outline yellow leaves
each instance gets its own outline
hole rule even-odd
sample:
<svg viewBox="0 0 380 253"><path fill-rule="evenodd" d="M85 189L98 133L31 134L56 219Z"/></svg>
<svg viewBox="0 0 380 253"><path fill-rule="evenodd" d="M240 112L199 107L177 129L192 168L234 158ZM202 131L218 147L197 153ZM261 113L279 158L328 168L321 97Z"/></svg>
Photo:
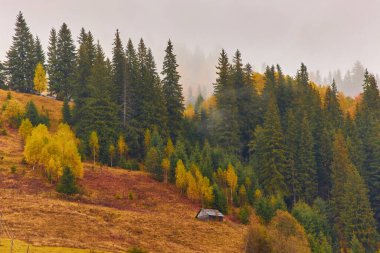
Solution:
<svg viewBox="0 0 380 253"><path fill-rule="evenodd" d="M111 166L112 168L112 163L115 156L115 147L112 143L109 147L109 155L111 162Z"/></svg>
<svg viewBox="0 0 380 253"><path fill-rule="evenodd" d="M186 192L187 197L192 200L197 201L201 201L202 206L212 203L214 197L213 192L213 188L214 187L210 186L210 182L208 178L203 176L198 167L193 164L190 171L186 171L186 169L183 164L182 160L178 160L176 170L176 186L181 189L181 193Z"/></svg>
<svg viewBox="0 0 380 253"><path fill-rule="evenodd" d="M93 158L93 166L95 169L96 159L96 158L99 152L99 142L97 133L94 131L92 131L89 138L89 145L91 149L91 151Z"/></svg>
<svg viewBox="0 0 380 253"><path fill-rule="evenodd" d="M125 141L123 136L121 134L118 139L118 144L117 142L118 149L118 153L120 158L124 157L128 152L128 147Z"/></svg>
<svg viewBox="0 0 380 253"><path fill-rule="evenodd" d="M164 158L161 163L161 166L164 172L164 183L167 183L168 181L168 172L170 168L170 160L166 158Z"/></svg>
<svg viewBox="0 0 380 253"><path fill-rule="evenodd" d="M195 110L193 105L191 104L190 104L185 108L184 113L184 117L189 119L193 119L195 115Z"/></svg>
<svg viewBox="0 0 380 253"><path fill-rule="evenodd" d="M204 100L202 103L201 107L208 113L214 108L216 108L216 103L217 105L216 98L215 96L210 96L209 98Z"/></svg>
<svg viewBox="0 0 380 253"><path fill-rule="evenodd" d="M50 135L46 126L41 124L40 124L32 130L31 136L27 139L24 150L24 154L26 162L33 165L33 168L38 165L41 164L40 160L42 151L45 146L50 140Z"/></svg>
<svg viewBox="0 0 380 253"><path fill-rule="evenodd" d="M168 158L170 158L173 153L175 152L175 148L171 139L172 138L169 138L167 144L165 148L165 153Z"/></svg>
<svg viewBox="0 0 380 253"><path fill-rule="evenodd" d="M183 160L178 160L175 173L176 183L177 189L178 187L181 191L182 194L186 189L187 185L187 180L186 169L182 161Z"/></svg>
<svg viewBox="0 0 380 253"><path fill-rule="evenodd" d="M187 178L187 197L192 200L199 200L199 197L197 185L196 181L193 175L189 170L186 174Z"/></svg>
<svg viewBox="0 0 380 253"><path fill-rule="evenodd" d="M231 188L231 191L234 191L237 185L237 175L236 175L234 167L233 168L232 164L228 164L227 170L226 173L226 178L228 186Z"/></svg>
<svg viewBox="0 0 380 253"><path fill-rule="evenodd" d="M147 128L144 134L144 147L146 152L148 151L151 144L151 131L148 129Z"/></svg>
<svg viewBox="0 0 380 253"><path fill-rule="evenodd" d="M20 102L14 99L10 99L3 105L3 109L5 106L5 108L2 114L2 119L6 122L7 122L10 127L15 128L17 127L21 120L24 114L24 109Z"/></svg>
<svg viewBox="0 0 380 253"><path fill-rule="evenodd" d="M259 73L255 72L253 74L253 82L255 83L256 89L258 93L258 94L262 94L262 93L264 89L265 83L265 79L264 75L263 75Z"/></svg>
<svg viewBox="0 0 380 253"><path fill-rule="evenodd" d="M22 138L25 141L27 137L31 135L33 128L33 126L29 119L24 119L21 123L21 124L18 131L19 134Z"/></svg>
<svg viewBox="0 0 380 253"><path fill-rule="evenodd" d="M77 140L74 134L68 125L64 124L60 124L56 133L54 134L50 134L46 126L41 124L32 130L30 137L27 138L24 150L24 154L26 162L31 165L40 167L44 169L47 176L50 180L58 180L62 173L63 167L69 167L76 177L83 177L83 167L77 147Z"/></svg>
<svg viewBox="0 0 380 253"><path fill-rule="evenodd" d="M40 63L38 63L35 70L34 81L34 89L39 93L41 93L45 91L47 87L47 82L46 73L42 64Z"/></svg>

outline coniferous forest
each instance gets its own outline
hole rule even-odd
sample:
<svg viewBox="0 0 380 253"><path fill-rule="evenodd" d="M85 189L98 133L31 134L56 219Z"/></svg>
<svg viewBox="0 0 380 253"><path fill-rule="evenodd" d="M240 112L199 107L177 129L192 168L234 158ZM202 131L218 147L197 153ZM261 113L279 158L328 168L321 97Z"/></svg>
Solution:
<svg viewBox="0 0 380 253"><path fill-rule="evenodd" d="M75 36L66 24L51 29L48 47L44 50L38 37L33 36L21 11L17 16L12 44L0 66L0 88L25 93L44 94L52 99L63 100L61 124L56 133L49 129L49 116L37 111L32 102L22 115L15 104L9 113L4 105L2 110L7 112L14 128L18 128L25 141L25 159L28 164L44 171L48 180L65 193L65 182L69 182L69 195L77 191L72 179L83 177L83 169L80 160L108 166L149 172L155 180L175 185L180 193L203 207L215 208L245 224L251 223L254 216L261 222L249 228L246 252L375 252L379 250L380 214L380 95L375 76L367 71L361 79L362 92L357 98L350 98L338 91L334 80L328 87L310 81L306 64L300 63L297 73L285 74L279 65L268 65L264 73L254 72L250 64L242 61L241 51L229 52L221 50L215 69L217 76L212 97L203 97L200 93L194 103L187 103L184 98L176 54L175 41L168 40L162 66L157 66L150 48L142 38L138 41L126 40L127 31L115 31L112 55L109 59L93 33L84 28ZM285 233L295 233L294 241L280 250L274 244L275 238L286 238ZM64 142L71 153L62 160L52 158Z"/></svg>

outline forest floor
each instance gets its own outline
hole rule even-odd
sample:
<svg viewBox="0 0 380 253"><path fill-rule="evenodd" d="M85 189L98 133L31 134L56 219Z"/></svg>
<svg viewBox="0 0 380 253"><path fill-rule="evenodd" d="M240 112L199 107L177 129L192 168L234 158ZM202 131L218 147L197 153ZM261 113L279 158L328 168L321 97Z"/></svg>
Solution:
<svg viewBox="0 0 380 253"><path fill-rule="evenodd" d="M151 178L147 173L139 171L130 171L106 167L93 169L91 164L85 164L84 178L78 181L83 193L76 197L69 199L55 192L54 187L41 176L38 171L22 164L22 142L16 131L8 129L8 135L0 137L0 212L11 233L16 240L14 253L25 252L28 244L32 253L59 252L125 252L132 247L138 247L151 252L243 252L245 236L248 227L231 221L227 218L225 222L204 222L194 219L200 206L182 196L173 185L166 185ZM53 111L49 115L53 126L58 125L58 116L55 112L62 105L53 99L29 95L39 108L43 106ZM1 228L0 239L0 250L9 248L9 241ZM30 100L25 94L12 93L19 101L26 102ZM0 103L7 94L0 90ZM11 170L11 166L17 166L14 174Z"/></svg>

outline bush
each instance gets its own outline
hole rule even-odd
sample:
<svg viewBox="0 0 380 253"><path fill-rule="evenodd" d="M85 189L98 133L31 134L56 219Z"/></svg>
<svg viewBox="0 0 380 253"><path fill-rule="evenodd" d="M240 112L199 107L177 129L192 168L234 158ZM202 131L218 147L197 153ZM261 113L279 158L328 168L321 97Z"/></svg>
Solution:
<svg viewBox="0 0 380 253"><path fill-rule="evenodd" d="M0 136L6 136L8 133L6 129L2 128L1 130L0 128Z"/></svg>
<svg viewBox="0 0 380 253"><path fill-rule="evenodd" d="M248 206L243 206L245 207L240 208L239 215L239 219L242 224L248 224L249 222L250 212Z"/></svg>
<svg viewBox="0 0 380 253"><path fill-rule="evenodd" d="M65 167L63 171L63 174L59 180L59 181L56 188L57 192L62 193L69 195L79 193L79 190L76 184L76 179L74 175L69 167Z"/></svg>
<svg viewBox="0 0 380 253"><path fill-rule="evenodd" d="M15 174L17 170L17 168L14 164L13 167L12 165L10 169L12 174Z"/></svg>
<svg viewBox="0 0 380 253"><path fill-rule="evenodd" d="M136 247L134 247L130 248L127 252L128 253L148 253L148 251L146 251L140 248Z"/></svg>

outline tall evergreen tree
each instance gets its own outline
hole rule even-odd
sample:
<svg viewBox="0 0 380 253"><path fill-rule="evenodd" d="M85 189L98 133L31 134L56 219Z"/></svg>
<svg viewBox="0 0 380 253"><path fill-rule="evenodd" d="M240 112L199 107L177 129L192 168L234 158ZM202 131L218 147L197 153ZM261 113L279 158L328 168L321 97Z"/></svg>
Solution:
<svg viewBox="0 0 380 253"><path fill-rule="evenodd" d="M87 86L88 80L91 74L91 70L95 59L96 50L91 32L90 31L87 33L84 28L82 28L78 40L79 47L76 54L76 72L74 92L73 96L76 102L76 109L79 110L83 103L83 99L89 96L89 89Z"/></svg>
<svg viewBox="0 0 380 253"><path fill-rule="evenodd" d="M9 88L15 90L23 92L31 92L33 89L33 82L35 66L36 66L34 44L34 40L32 35L22 13L18 12L16 24L15 33L11 47L7 53L6 58L7 56L6 66L9 84Z"/></svg>
<svg viewBox="0 0 380 253"><path fill-rule="evenodd" d="M111 69L107 66L107 62L99 42L96 49L96 54L95 59L87 85L89 92L89 96L85 99L82 107L76 112L77 116L80 120L75 122L75 127L77 135L83 140L83 143L88 143L88 138L93 130L99 133L99 159L103 162L108 162L108 148L111 143L115 143L119 132L119 125L117 105L111 98L110 88L112 85L112 76ZM89 151L88 146L86 151Z"/></svg>
<svg viewBox="0 0 380 253"><path fill-rule="evenodd" d="M126 68L126 57L120 36L118 29L115 35L112 60L113 87L112 92L113 90L113 98L117 103L120 107L121 115L120 114L123 127L127 126L126 125L127 117L127 91Z"/></svg>
<svg viewBox="0 0 380 253"><path fill-rule="evenodd" d="M235 54L233 59L232 76L233 86L235 90L237 107L238 113L238 120L240 140L242 148L242 153L243 157L247 158L248 154L248 142L255 127L257 123L257 118L255 115L257 112L255 101L255 89L253 85L252 74L252 70L249 64L243 69L242 61L240 53L238 49Z"/></svg>
<svg viewBox="0 0 380 253"><path fill-rule="evenodd" d="M7 86L6 85L6 78L5 69L4 65L0 62L0 88L2 89L6 89L9 87Z"/></svg>
<svg viewBox="0 0 380 253"><path fill-rule="evenodd" d="M57 41L57 78L57 83L50 84L50 91L56 95L58 99L62 100L65 98L71 98L73 94L73 91L75 79L75 48L72 37L71 32L68 27L64 22L59 31Z"/></svg>
<svg viewBox="0 0 380 253"><path fill-rule="evenodd" d="M38 36L36 36L34 42L34 50L35 64L36 66L39 62L40 63L44 66L45 66L45 56L40 40Z"/></svg>
<svg viewBox="0 0 380 253"><path fill-rule="evenodd" d="M239 131L237 110L236 99L236 94L234 88L232 87L230 75L230 66L226 52L223 49L218 60L217 73L217 77L216 82L214 85L214 94L216 98L217 105L216 106L217 109L216 114L216 136L217 142L221 147L226 148L229 152L236 153L239 151Z"/></svg>
<svg viewBox="0 0 380 253"><path fill-rule="evenodd" d="M334 218L334 227L338 237L341 248L347 249L354 234L367 249L371 253L375 246L377 238L377 234L375 226L375 222L367 194L368 190L362 178L359 174L356 168L352 163L349 157L347 146L342 133L338 132L335 136L333 147L332 182L331 203L333 208Z"/></svg>
<svg viewBox="0 0 380 253"><path fill-rule="evenodd" d="M330 128L334 129L341 128L343 124L343 117L337 95L337 88L334 79L333 82L330 87L328 87L325 95L324 102L324 112L326 116L326 121L330 126Z"/></svg>
<svg viewBox="0 0 380 253"><path fill-rule="evenodd" d="M55 92L53 91L55 87L59 87L59 75L58 71L59 67L58 68L57 53L57 38L56 29L52 28L50 33L48 49L47 71L49 75L49 90L50 94Z"/></svg>
<svg viewBox="0 0 380 253"><path fill-rule="evenodd" d="M287 168L287 162L285 142L281 126L279 112L274 94L272 95L269 101L268 108L266 113L263 127L257 127L255 131L255 136L251 145L254 156L254 166L256 170L259 181L266 194L272 194L276 195L279 194L283 196L288 194L287 186L285 182L285 175Z"/></svg>
<svg viewBox="0 0 380 253"><path fill-rule="evenodd" d="M314 153L314 143L310 125L308 118L304 116L301 121L299 127L298 146L296 164L297 170L300 175L300 182L302 182L301 194L300 198L304 200L309 203L312 203L317 194L317 174L316 163Z"/></svg>
<svg viewBox="0 0 380 253"><path fill-rule="evenodd" d="M358 132L363 145L362 146L364 157L362 165L361 172L368 186L371 204L375 212L378 228L380 228L380 197L379 199L380 187L379 179L380 177L380 145L379 137L380 127L380 98L379 91L375 77L366 71L364 76L363 95L363 101L359 106L356 115L356 124L358 128Z"/></svg>
<svg viewBox="0 0 380 253"><path fill-rule="evenodd" d="M167 111L168 115L168 123L169 132L172 138L176 139L181 132L183 116L184 106L184 98L182 92L182 87L179 83L180 76L177 70L178 65L176 60L176 56L173 51L173 45L169 39L166 51L165 49L166 54L164 58L163 69L162 73L163 77L162 84L163 82L163 92Z"/></svg>

